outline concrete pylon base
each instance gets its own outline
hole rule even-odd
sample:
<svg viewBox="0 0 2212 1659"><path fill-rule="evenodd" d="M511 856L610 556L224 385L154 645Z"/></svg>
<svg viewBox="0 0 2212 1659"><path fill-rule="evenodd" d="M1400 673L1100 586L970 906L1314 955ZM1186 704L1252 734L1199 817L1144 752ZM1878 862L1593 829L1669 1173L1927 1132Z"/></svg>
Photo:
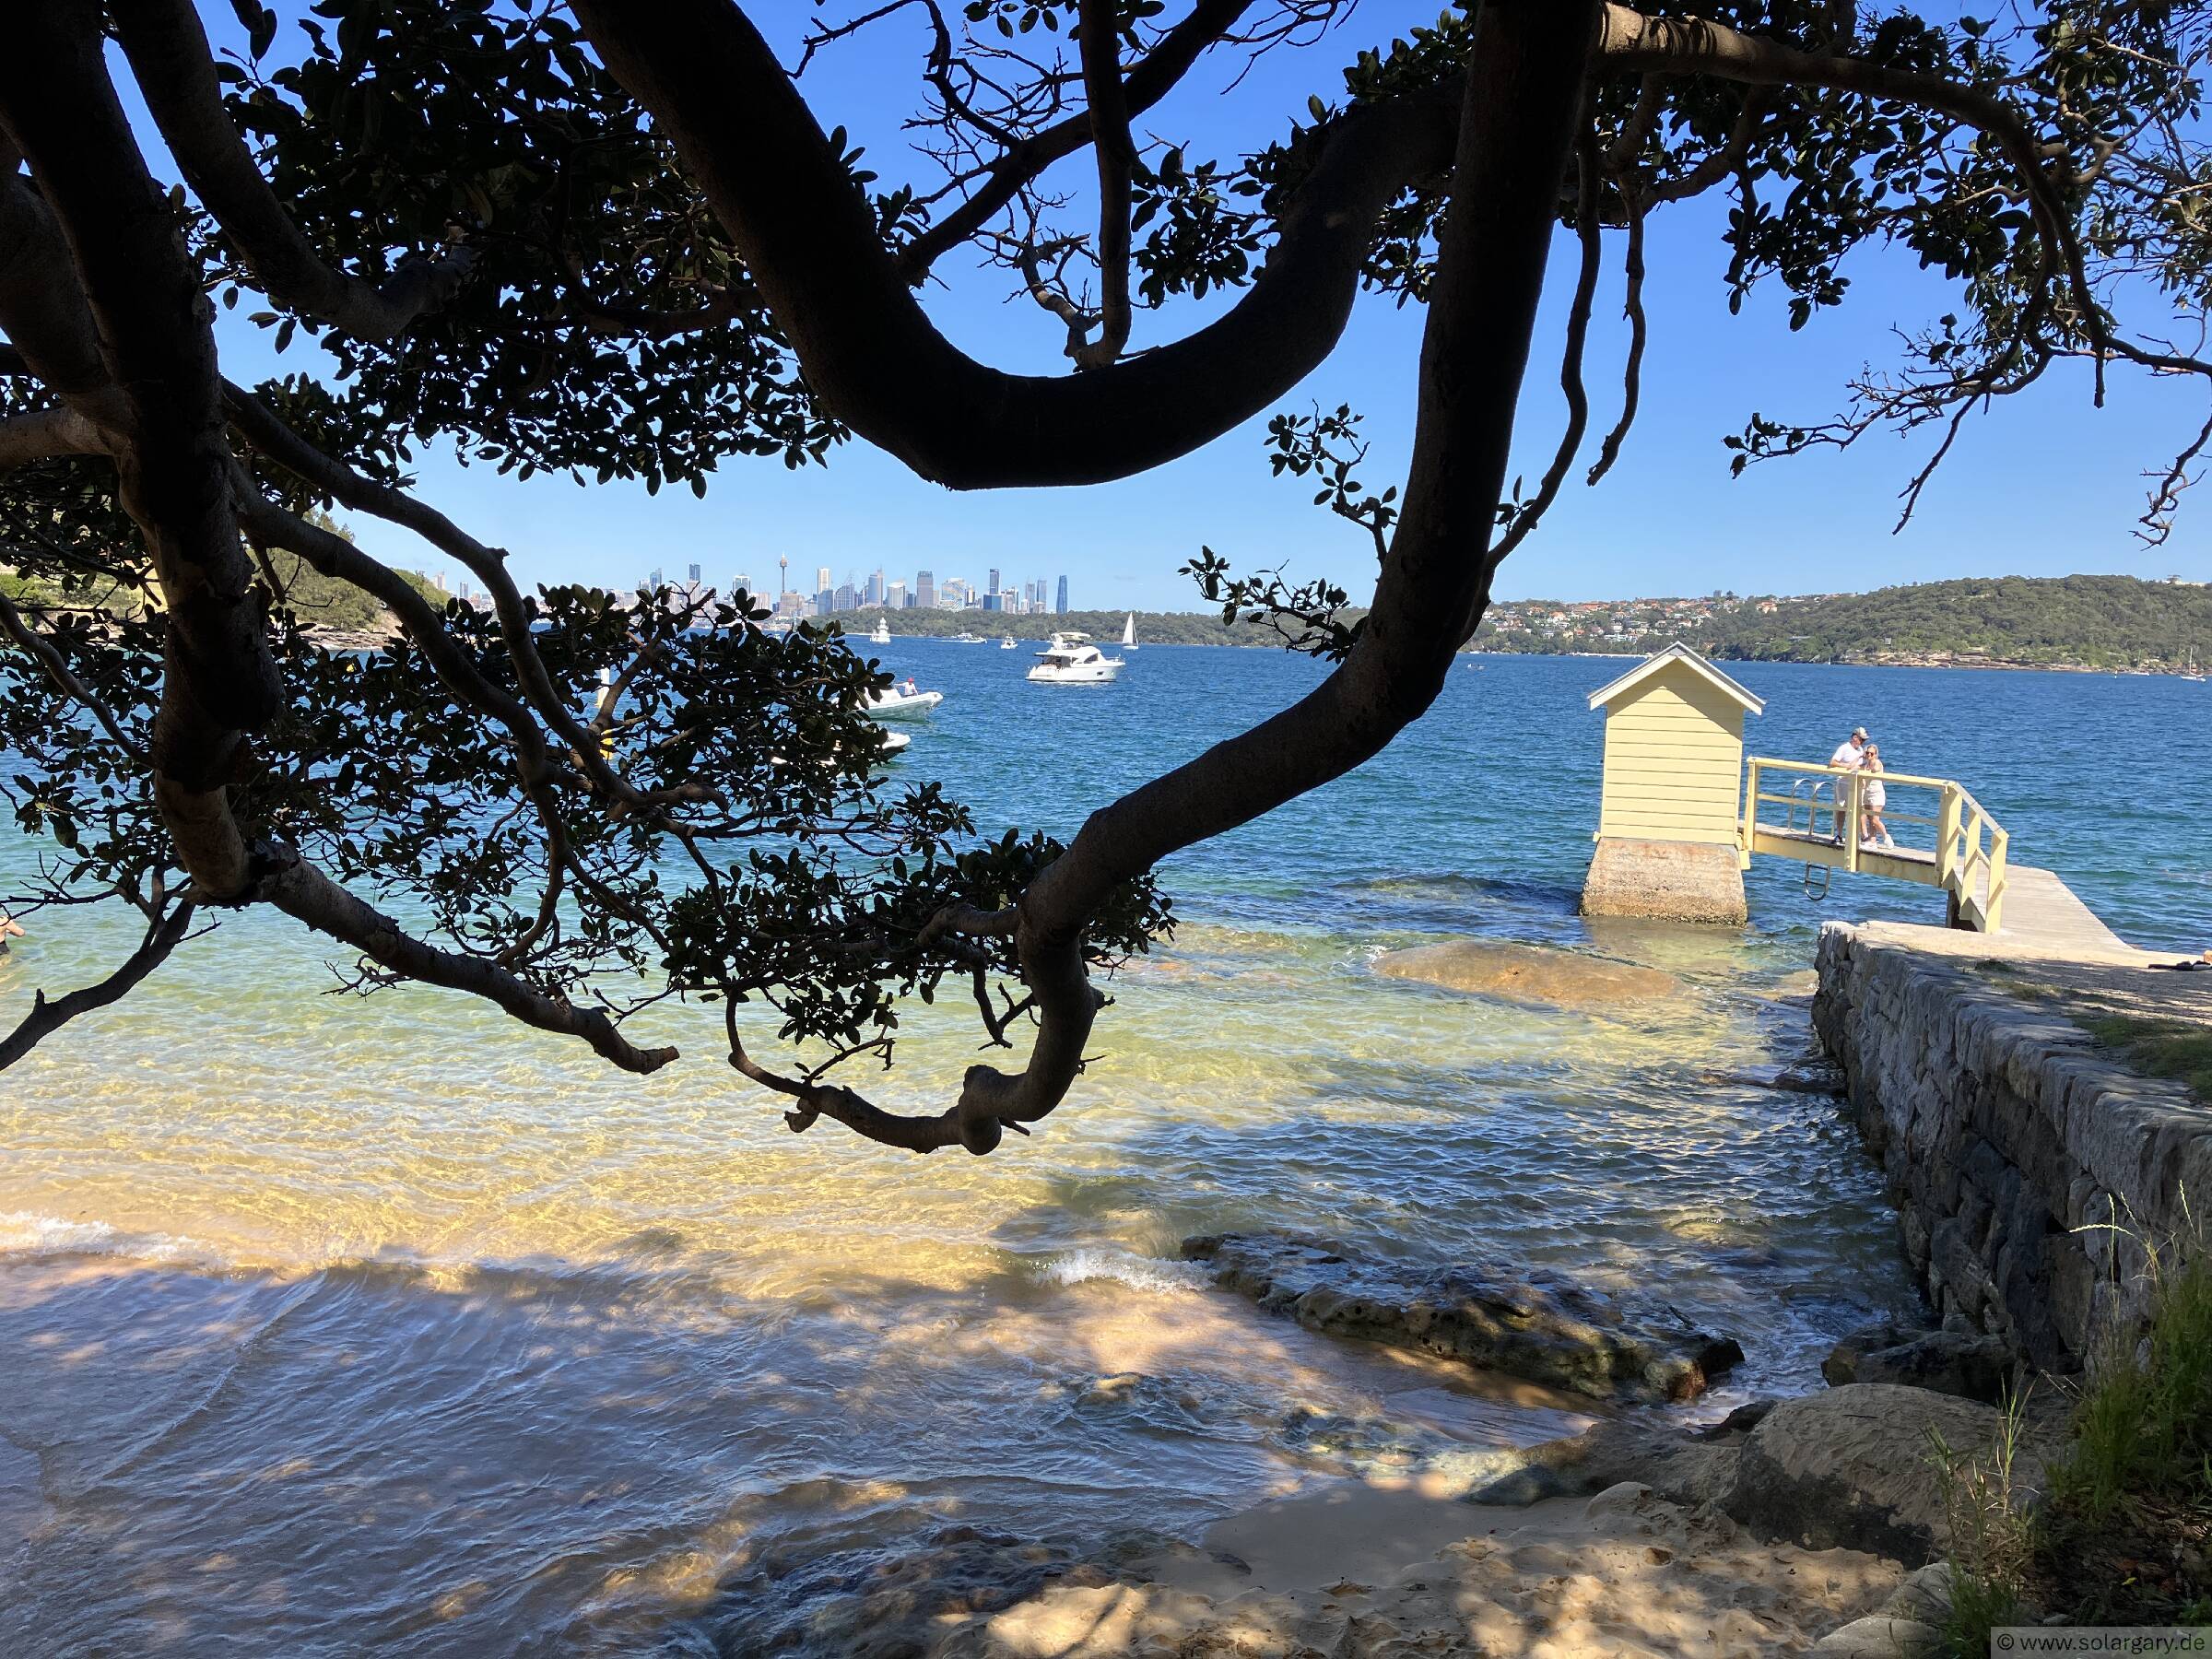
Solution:
<svg viewBox="0 0 2212 1659"><path fill-rule="evenodd" d="M1584 914L1721 924L1741 925L1748 917L1739 860L1734 847L1718 844L1607 837L1598 841L1585 883L1581 908Z"/></svg>

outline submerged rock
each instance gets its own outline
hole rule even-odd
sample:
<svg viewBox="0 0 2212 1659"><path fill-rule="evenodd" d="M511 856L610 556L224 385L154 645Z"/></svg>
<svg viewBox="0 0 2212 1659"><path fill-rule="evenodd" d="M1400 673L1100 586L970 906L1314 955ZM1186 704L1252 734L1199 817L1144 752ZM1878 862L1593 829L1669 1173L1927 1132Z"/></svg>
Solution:
<svg viewBox="0 0 2212 1659"><path fill-rule="evenodd" d="M1817 1547L1864 1550L1918 1566L1940 1549L1947 1533L1943 1488L1933 1461L1935 1437L1959 1455L1985 1455L2000 1431L2001 1415L1990 1406L1922 1389L1877 1383L1854 1383L1781 1403L1756 1427L1744 1443L1724 1508L1735 1519L1763 1534ZM2025 1454L2015 1464L2014 1479L2021 1489L2033 1488L2038 1476Z"/></svg>
<svg viewBox="0 0 2212 1659"><path fill-rule="evenodd" d="M1744 1357L1735 1342L1697 1331L1669 1311L1634 1310L1552 1272L1516 1274L1488 1265L1423 1265L1359 1260L1333 1242L1301 1236L1261 1233L1201 1236L1183 1241L1182 1255L1213 1265L1215 1282L1318 1332L1428 1352L1598 1398L1688 1399Z"/></svg>
<svg viewBox="0 0 2212 1659"><path fill-rule="evenodd" d="M1823 1375L1831 1385L1874 1382L1922 1388L1991 1404L2000 1402L2013 1374L2013 1359L2001 1337L1948 1330L1912 1331L1890 1325L1875 1325L1851 1334L1838 1343L1821 1365Z"/></svg>
<svg viewBox="0 0 2212 1659"><path fill-rule="evenodd" d="M1678 993L1681 982L1661 971L1567 950L1510 942L1469 939L1389 952L1375 959L1374 969L1386 976L1424 982L1457 991L1500 996L1510 1000L1570 1009L1602 1007L1666 997Z"/></svg>

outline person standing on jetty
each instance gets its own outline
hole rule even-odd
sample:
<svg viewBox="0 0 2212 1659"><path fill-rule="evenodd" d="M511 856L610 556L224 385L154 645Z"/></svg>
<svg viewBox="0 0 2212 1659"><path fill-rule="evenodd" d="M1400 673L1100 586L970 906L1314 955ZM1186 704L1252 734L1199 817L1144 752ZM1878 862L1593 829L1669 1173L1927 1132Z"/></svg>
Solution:
<svg viewBox="0 0 2212 1659"><path fill-rule="evenodd" d="M1828 764L1848 773L1861 769L1872 741L1865 728L1861 724L1832 752ZM1845 832L1845 817L1841 807L1842 796L1839 779L1831 788L1831 800L1835 803L1830 836L1837 845L1842 844Z"/></svg>
<svg viewBox="0 0 2212 1659"><path fill-rule="evenodd" d="M1865 746L1861 767L1869 776L1862 790L1862 832L1865 844L1888 849L1894 848L1895 844L1881 816L1886 805L1886 786L1879 775L1885 770L1877 745L1868 740Z"/></svg>

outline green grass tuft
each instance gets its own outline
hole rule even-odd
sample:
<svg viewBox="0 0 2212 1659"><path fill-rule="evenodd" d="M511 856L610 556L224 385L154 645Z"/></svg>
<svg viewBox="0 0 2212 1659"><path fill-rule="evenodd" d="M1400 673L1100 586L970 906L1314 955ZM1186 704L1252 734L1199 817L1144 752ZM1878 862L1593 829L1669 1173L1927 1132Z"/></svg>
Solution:
<svg viewBox="0 0 2212 1659"><path fill-rule="evenodd" d="M2167 1498L2212 1497L2212 1265L2202 1256L2161 1278L2147 1335L2147 1351L2140 1363L2133 1354L2112 1357L2081 1403L2075 1453L2056 1474L2054 1490L2067 1507L2090 1522L2105 1522L2137 1494Z"/></svg>
<svg viewBox="0 0 2212 1659"><path fill-rule="evenodd" d="M2076 1021L2101 1045L2116 1051L2129 1067L2143 1076L2180 1081L2200 1100L2212 1103L2212 1031L2200 1025L2121 1013L2077 1014Z"/></svg>

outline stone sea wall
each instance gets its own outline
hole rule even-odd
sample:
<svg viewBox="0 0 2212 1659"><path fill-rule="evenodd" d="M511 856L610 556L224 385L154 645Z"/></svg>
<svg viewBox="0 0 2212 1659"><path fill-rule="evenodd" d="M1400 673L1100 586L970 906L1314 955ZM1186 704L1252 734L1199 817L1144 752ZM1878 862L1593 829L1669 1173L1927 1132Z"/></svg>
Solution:
<svg viewBox="0 0 2212 1659"><path fill-rule="evenodd" d="M2143 1320L2148 1296L2145 1239L2180 1242L2197 1233L2188 1213L2212 1220L2212 1116L2175 1085L2143 1078L2115 1065L2063 1013L2008 995L1972 958L1915 949L1893 930L1828 924L1819 938L1814 1023L1822 1044L1845 1072L1850 1107L1869 1150L1881 1163L1912 1266L1947 1327L2001 1335L2016 1356L2045 1370L2072 1371L2095 1360L2110 1335L2124 1335Z"/></svg>

